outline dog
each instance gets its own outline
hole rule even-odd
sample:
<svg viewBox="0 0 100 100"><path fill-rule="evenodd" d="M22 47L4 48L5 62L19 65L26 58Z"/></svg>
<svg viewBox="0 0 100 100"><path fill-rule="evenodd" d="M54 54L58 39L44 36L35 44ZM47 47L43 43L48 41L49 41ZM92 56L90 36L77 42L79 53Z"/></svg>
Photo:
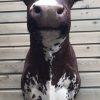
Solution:
<svg viewBox="0 0 100 100"><path fill-rule="evenodd" d="M69 35L71 23L71 18L70 11L74 3L81 0L23 0L27 7L27 24L28 30L30 34L30 48L26 57L23 73L21 80L21 88L23 92L23 94L24 100L74 100L78 92L80 87L81 81L78 70L76 57L73 49L70 43L69 39Z"/></svg>

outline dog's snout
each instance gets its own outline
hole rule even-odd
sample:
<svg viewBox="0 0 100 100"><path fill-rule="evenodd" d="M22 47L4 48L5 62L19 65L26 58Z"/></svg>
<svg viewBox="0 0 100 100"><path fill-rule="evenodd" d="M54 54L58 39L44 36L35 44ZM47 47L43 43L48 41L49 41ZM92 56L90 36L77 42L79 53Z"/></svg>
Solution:
<svg viewBox="0 0 100 100"><path fill-rule="evenodd" d="M66 19L66 10L62 4L56 3L58 2L53 3L54 1L55 0L51 0L47 1L47 0L46 1L45 3L41 3L41 0L39 1L37 1L34 3L33 4L30 8L30 12L31 18L33 18L37 24L39 28L40 26L41 28L44 27L58 28L60 25L61 22L62 24L65 20L63 19ZM50 1L51 1L51 3L49 2Z"/></svg>
<svg viewBox="0 0 100 100"><path fill-rule="evenodd" d="M34 5L32 9L31 8L31 13L32 17L36 22L38 25L39 26L42 28L43 27L49 27L56 28L57 27L58 28L59 27L61 22L63 22L63 20L64 20L66 16L65 17L66 13L64 7L62 5L54 6L42 5L44 6L40 5Z"/></svg>

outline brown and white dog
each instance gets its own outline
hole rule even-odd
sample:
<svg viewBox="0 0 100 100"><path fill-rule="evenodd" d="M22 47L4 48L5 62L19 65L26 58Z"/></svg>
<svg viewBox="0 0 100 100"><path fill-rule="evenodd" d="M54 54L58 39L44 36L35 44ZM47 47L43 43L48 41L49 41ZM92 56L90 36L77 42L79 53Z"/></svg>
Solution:
<svg viewBox="0 0 100 100"><path fill-rule="evenodd" d="M21 82L21 86L23 93L24 99L27 100L74 100L75 97L79 90L80 86L80 78L77 66L77 63L74 51L69 41L69 34L71 23L70 16L70 12L71 8L75 2L79 1L81 0L23 0L25 3L27 7L27 26L30 33L30 49L27 55L26 59L23 73Z"/></svg>

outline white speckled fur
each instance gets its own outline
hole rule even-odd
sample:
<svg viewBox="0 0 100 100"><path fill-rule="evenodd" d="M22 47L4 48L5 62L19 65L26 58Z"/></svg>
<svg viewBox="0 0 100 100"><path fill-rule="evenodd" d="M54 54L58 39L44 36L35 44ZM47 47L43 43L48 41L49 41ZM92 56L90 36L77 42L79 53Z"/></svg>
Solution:
<svg viewBox="0 0 100 100"><path fill-rule="evenodd" d="M24 86L25 92L25 100L39 100L39 95L42 99L43 100L74 100L74 96L76 92L77 86L78 88L78 84L75 84L76 80L76 76L74 73L74 76L72 80L70 80L70 76L66 76L66 72L63 76L62 75L58 82L56 88L55 86L51 84L52 79L52 75L50 72L50 78L51 78L50 80L46 82L45 86L42 86L43 92L42 92L37 88L41 87L41 83L39 83L37 82L38 78L37 74L36 76L29 77L30 73L28 71L28 74L26 76L27 79L29 80L33 79L31 80L34 81L34 85L30 80L29 83L30 84L26 84L26 81ZM47 30L43 31L40 31L42 38L42 43L44 47L43 50L44 48L45 54L45 60L48 61L49 59L50 63L50 67L49 65L50 68L53 67L52 64L52 62L55 56L53 54L57 52L61 49L61 45L66 38L66 37L64 38L60 37L61 34L59 30L53 30L47 31L49 30L45 31ZM54 6L58 5L60 6L57 2L56 0L39 0L32 4L32 7L31 5L30 10L33 9L34 4L35 5L45 5L52 6L50 5ZM69 87L71 83L75 85L74 89L73 90L69 92L68 90L68 86ZM35 96L33 99L32 96L35 95ZM29 87L30 91L27 90Z"/></svg>
<svg viewBox="0 0 100 100"><path fill-rule="evenodd" d="M56 31L52 30L54 31L49 30L51 31L41 31L42 38L44 39L42 41L43 45L47 48L44 48L45 54L45 59L46 61L50 60L50 64L52 65L52 61L54 57L53 54L59 51L61 47L61 45L60 47L61 43L66 39L64 38L59 38L60 36L60 31L54 30ZM59 44L55 46L54 44L57 44L55 43L59 43Z"/></svg>
<svg viewBox="0 0 100 100"><path fill-rule="evenodd" d="M58 85L64 86L66 89L70 86L68 85L72 82L69 80L69 77L66 78L66 72L60 79L57 85L60 86Z"/></svg>
<svg viewBox="0 0 100 100"><path fill-rule="evenodd" d="M43 100L74 100L74 96L76 92L75 89L77 89L78 84L76 85L75 86L74 91L73 89L70 93L68 90L68 88L71 82L74 84L76 81L76 77L75 73L74 76L72 80L69 79L70 76L66 77L66 73L60 78L57 84L57 87L56 87L51 84L51 80L46 82L46 84L47 85L43 86L43 91L46 93L43 93L37 89L39 88L37 87L41 86L40 83L37 82L35 78L39 79L38 78L37 74L35 77L31 77L27 76L30 74L28 73L29 74L25 76L29 79L32 78L32 80L33 80L35 84L32 84L32 82L29 83L29 87L31 91L32 92L27 91L27 86L26 82L24 87L26 92L25 95L25 100L38 100L39 95L42 99ZM33 99L32 97L34 93L35 97Z"/></svg>

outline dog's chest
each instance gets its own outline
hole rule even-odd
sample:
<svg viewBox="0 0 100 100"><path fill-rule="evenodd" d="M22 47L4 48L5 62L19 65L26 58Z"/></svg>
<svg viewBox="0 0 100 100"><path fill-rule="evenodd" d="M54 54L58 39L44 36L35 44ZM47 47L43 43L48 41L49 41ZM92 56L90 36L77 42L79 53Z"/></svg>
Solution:
<svg viewBox="0 0 100 100"><path fill-rule="evenodd" d="M51 80L46 80L48 81L44 84L38 82L38 78L37 74L34 78L33 76L31 77L29 72L26 76L26 81L24 87L25 91L24 92L25 100L74 100L74 96L76 92L75 89L77 88L77 84L75 84L76 80L76 76L75 75L71 81L70 78L71 77L66 77L66 74L62 75L62 76L59 80L56 87L54 84L53 86ZM70 86L74 88L71 90L70 91Z"/></svg>

